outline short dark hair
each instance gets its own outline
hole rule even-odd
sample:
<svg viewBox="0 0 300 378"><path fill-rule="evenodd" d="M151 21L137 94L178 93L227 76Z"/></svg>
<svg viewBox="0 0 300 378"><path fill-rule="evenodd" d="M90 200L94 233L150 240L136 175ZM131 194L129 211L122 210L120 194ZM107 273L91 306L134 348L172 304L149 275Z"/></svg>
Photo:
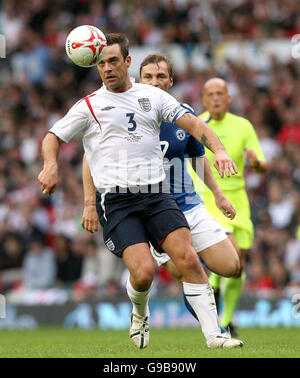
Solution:
<svg viewBox="0 0 300 378"><path fill-rule="evenodd" d="M106 33L107 46L110 46L114 44L118 44L120 46L120 50L122 55L125 61L126 58L129 54L129 41L127 37L123 34L119 33L108 33L107 35Z"/></svg>
<svg viewBox="0 0 300 378"><path fill-rule="evenodd" d="M158 53L154 54L149 54L142 62L140 66L140 77L142 72L143 67L147 66L149 64L157 64L163 61L164 62L167 64L168 72L171 79L173 79L174 75L174 73L173 66L171 62L165 55Z"/></svg>

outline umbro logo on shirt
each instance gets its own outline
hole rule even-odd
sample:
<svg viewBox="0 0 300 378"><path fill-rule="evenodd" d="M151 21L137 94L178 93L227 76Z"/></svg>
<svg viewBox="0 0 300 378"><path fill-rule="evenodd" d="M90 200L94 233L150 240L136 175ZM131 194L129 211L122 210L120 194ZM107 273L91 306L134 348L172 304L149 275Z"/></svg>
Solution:
<svg viewBox="0 0 300 378"><path fill-rule="evenodd" d="M112 109L116 107L114 106L108 106L103 108L102 107L101 111L107 111Z"/></svg>

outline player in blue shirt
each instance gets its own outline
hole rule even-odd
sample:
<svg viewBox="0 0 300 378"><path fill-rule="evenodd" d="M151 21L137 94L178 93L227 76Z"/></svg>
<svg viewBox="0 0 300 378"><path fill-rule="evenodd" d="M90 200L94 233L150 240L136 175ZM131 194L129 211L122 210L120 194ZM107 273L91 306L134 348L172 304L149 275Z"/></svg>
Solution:
<svg viewBox="0 0 300 378"><path fill-rule="evenodd" d="M188 172L187 165L184 160L189 157L193 162L193 167L209 188L214 194L217 205L226 216L232 219L235 215L235 211L230 203L226 198L215 180L209 164L205 156L204 146L185 131L173 124L162 123L160 137L163 154L166 162L165 166L172 193L176 199L181 210L185 215L191 228L191 233L195 249L208 268L212 271L219 271L222 276L233 276L238 273L238 257L231 243L224 230L215 219L208 214L201 198L195 191L192 179ZM173 71L171 63L165 56L158 54L153 54L146 57L140 66L140 82L156 86L166 91L173 85ZM180 283L181 279L180 274L172 261L166 253L159 254L152 247L151 252L159 266L163 265ZM189 303L189 299L184 296L185 304L193 316L197 318ZM194 114L193 109L184 104L180 104L184 107ZM196 164L196 158L200 158L200 164Z"/></svg>
<svg viewBox="0 0 300 378"><path fill-rule="evenodd" d="M163 122L161 125L160 137L162 150L164 155L165 169L170 185L170 189L178 204L182 212L192 209L195 205L203 202L200 197L195 191L192 179L186 170L185 158L192 158L203 157L205 154L204 146L188 133L174 124ZM186 105L182 104L180 105L185 108L190 111L188 112L194 113L192 109Z"/></svg>
<svg viewBox="0 0 300 378"><path fill-rule="evenodd" d="M201 257L210 270L219 271L221 275L230 276L237 274L238 266L237 255L232 245L221 226L206 212L204 204L200 196L195 191L192 179L188 172L187 164L185 162L186 157L192 159L192 165L196 172L214 194L217 205L220 209L227 217L232 218L235 216L235 211L231 204L226 198L215 179L205 155L205 151L203 145L185 131L173 124L167 123L162 123L160 134L161 145L165 161L165 167L172 193L176 199L180 208L184 213L186 217L190 219L191 233L198 236L193 240L197 252L201 252ZM140 72L140 82L156 86L166 91L173 85L173 73L171 63L164 55L158 54L153 54L146 57L141 65ZM162 259L168 261L169 257L159 254L161 264ZM194 114L193 109L184 104L180 105L184 107ZM166 266L171 270L176 267L171 267L171 262Z"/></svg>

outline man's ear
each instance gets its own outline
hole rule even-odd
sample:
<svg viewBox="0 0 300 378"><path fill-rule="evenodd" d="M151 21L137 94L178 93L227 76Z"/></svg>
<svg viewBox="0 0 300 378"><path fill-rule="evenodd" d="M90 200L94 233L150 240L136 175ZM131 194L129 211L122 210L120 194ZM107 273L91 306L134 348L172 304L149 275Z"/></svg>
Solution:
<svg viewBox="0 0 300 378"><path fill-rule="evenodd" d="M128 68L130 67L132 59L131 60L131 56L128 55L125 60L125 62Z"/></svg>

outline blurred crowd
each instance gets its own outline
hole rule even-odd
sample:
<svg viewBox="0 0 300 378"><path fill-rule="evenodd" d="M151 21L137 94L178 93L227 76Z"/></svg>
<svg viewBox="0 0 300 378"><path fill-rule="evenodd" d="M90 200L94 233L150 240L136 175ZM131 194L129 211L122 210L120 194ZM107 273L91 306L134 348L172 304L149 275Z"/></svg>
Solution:
<svg viewBox="0 0 300 378"><path fill-rule="evenodd" d="M0 32L6 37L6 58L0 60L0 292L14 292L55 287L70 289L76 299L97 293L101 295L117 295L123 288L125 272L123 262L107 251L102 241L101 231L96 235L87 234L80 225L83 208L83 194L81 176L82 146L79 138L61 147L59 186L52 196L43 197L36 178L41 168L40 143L48 129L80 98L98 88L100 83L96 69L80 69L71 64L65 57L64 46L66 36L73 27L82 24L98 25L105 32L119 31L127 34L132 45L150 46L152 53L161 43L179 43L183 44L209 42L212 46L222 40L253 38L288 38L300 31L300 2L291 0L215 0L199 2L195 0L148 0L146 8L141 0L72 1L54 0L21 0L5 1L0 2ZM240 63L226 62L222 75L228 83L232 99L231 111L247 118L252 122L259 136L268 164L268 173L264 176L256 175L250 168L246 169L247 183L256 235L254 246L247 258L245 291L279 296L292 294L300 290L300 63L295 58L284 64L274 58L268 71L260 71ZM203 111L201 93L204 82L210 77L220 75L212 61L209 69L199 72L188 64L184 72L176 73L173 92L179 100L193 105L198 114ZM162 268L156 282L172 296L181 292Z"/></svg>
<svg viewBox="0 0 300 378"><path fill-rule="evenodd" d="M290 37L300 31L300 6L298 0L161 0L147 0L146 7L144 1L140 0L34 0L30 1L20 0L2 0L2 9L1 20L3 32L8 36L11 48L18 47L19 41L18 32L27 26L39 34L49 47L64 42L64 34L67 29L81 24L101 25L101 29L105 32L117 30L126 34L133 45L155 45L163 43L197 43L207 41L214 42L221 39L232 40L250 38L281 38Z"/></svg>

